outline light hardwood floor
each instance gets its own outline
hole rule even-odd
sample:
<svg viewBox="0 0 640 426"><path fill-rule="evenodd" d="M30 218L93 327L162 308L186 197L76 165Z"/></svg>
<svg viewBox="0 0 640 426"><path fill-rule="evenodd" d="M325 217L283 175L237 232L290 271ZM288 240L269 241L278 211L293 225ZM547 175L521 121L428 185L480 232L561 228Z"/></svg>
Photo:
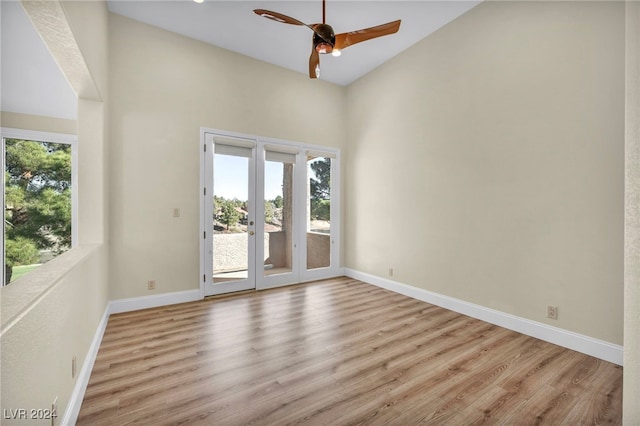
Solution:
<svg viewBox="0 0 640 426"><path fill-rule="evenodd" d="M351 279L340 278L289 287L115 315L110 317L81 408L77 425L250 425L306 424L311 425L462 425L485 424L516 425L566 425L621 424L622 402L622 367Z"/></svg>

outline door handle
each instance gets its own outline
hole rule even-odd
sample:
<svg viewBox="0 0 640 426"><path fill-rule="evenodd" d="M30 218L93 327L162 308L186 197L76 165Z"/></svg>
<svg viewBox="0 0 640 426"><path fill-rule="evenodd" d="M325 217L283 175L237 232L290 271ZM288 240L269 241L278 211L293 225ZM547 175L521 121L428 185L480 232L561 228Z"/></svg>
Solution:
<svg viewBox="0 0 640 426"><path fill-rule="evenodd" d="M249 234L250 235L252 236L256 233L254 231L250 231Z"/></svg>

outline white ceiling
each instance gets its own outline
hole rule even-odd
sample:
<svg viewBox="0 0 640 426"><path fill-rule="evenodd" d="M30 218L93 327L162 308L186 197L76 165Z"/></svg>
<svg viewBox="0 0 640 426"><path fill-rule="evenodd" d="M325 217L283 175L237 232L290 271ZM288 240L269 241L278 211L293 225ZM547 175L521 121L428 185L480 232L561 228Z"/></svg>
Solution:
<svg viewBox="0 0 640 426"><path fill-rule="evenodd" d="M221 0L206 0L200 5L191 0L152 1L109 0L108 4L110 11L248 56L308 75L308 61L311 50L312 31L308 28L280 23L256 15L251 10L260 8L279 12L309 24L322 22L322 0L273 0L269 1ZM367 28L399 19L403 21L398 33L367 41L350 47L338 58L327 55L321 55L321 79L342 85L349 84L478 4L481 0L469 1L452 0L440 1L418 0L409 1L389 0L328 0L326 4L326 21L339 33Z"/></svg>
<svg viewBox="0 0 640 426"><path fill-rule="evenodd" d="M110 11L174 32L307 75L312 33L308 28L278 23L256 15L251 10L259 8L276 11L310 24L322 22L322 0L281 0L263 1L227 0L206 0L201 5L189 0L109 0L108 5ZM327 22L339 33L366 28L401 19L402 23L398 33L357 44L346 49L340 57L321 56L322 79L341 85L349 84L478 4L481 0L468 1L454 0L437 1L423 0L402 1L398 0L328 0L326 7ZM69 119L75 119L77 115L77 98L18 1L1 0L0 4L1 22L1 109L5 111Z"/></svg>

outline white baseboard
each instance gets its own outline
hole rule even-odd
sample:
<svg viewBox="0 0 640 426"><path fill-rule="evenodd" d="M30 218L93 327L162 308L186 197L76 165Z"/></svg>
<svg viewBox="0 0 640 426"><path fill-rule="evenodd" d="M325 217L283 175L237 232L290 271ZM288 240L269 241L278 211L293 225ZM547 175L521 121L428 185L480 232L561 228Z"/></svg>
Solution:
<svg viewBox="0 0 640 426"><path fill-rule="evenodd" d="M108 304L99 324L78 376L64 414L59 424L64 425L75 425L80 411L84 396L91 374L109 317L109 307Z"/></svg>
<svg viewBox="0 0 640 426"><path fill-rule="evenodd" d="M200 290L190 290L186 291L176 292L140 297L114 300L109 302L108 310L110 314L126 312L181 303L196 301L202 299Z"/></svg>
<svg viewBox="0 0 640 426"><path fill-rule="evenodd" d="M346 276L435 305L527 335L619 365L623 365L623 347L618 345L566 330L474 304L458 299L358 271L345 267L344 272Z"/></svg>

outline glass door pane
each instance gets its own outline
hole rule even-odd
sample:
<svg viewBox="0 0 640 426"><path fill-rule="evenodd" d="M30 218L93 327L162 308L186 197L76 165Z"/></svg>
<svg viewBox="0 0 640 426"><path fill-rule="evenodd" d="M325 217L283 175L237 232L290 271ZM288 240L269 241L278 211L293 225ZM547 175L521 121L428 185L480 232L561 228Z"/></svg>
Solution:
<svg viewBox="0 0 640 426"><path fill-rule="evenodd" d="M308 187L307 212L307 236L306 240L307 248L307 270L331 267L331 178L332 158L326 157L307 156L307 183Z"/></svg>
<svg viewBox="0 0 640 426"><path fill-rule="evenodd" d="M266 151L264 169L264 264L263 268L264 276L270 276L289 273L293 272L294 253L293 249L294 233L293 206L294 182L294 167L295 155L290 154L274 153Z"/></svg>
<svg viewBox="0 0 640 426"><path fill-rule="evenodd" d="M239 150L240 155L222 154L217 152L214 156L213 175L214 180L213 207L213 280L214 285L240 281L247 281L249 277L249 267L251 260L251 243L254 233L251 220L249 196L249 176L250 158L241 155L243 150Z"/></svg>

